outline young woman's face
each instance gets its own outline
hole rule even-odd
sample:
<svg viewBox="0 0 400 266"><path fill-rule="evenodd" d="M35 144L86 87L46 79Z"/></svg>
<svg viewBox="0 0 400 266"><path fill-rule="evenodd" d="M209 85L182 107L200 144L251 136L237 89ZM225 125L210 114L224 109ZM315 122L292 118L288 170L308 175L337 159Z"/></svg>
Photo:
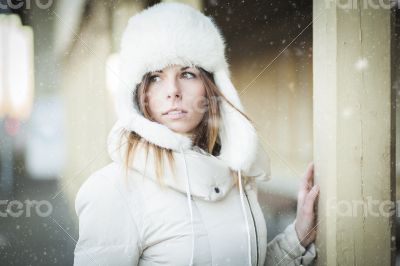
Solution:
<svg viewBox="0 0 400 266"><path fill-rule="evenodd" d="M194 67L184 67L180 65L173 65L165 68L159 71L152 72L150 76L149 85L147 92L148 109L151 116L154 120L166 126L176 132L187 135L191 135L196 127L201 121L204 115L205 87L199 75L199 70ZM176 109L176 111L170 111L172 110Z"/></svg>

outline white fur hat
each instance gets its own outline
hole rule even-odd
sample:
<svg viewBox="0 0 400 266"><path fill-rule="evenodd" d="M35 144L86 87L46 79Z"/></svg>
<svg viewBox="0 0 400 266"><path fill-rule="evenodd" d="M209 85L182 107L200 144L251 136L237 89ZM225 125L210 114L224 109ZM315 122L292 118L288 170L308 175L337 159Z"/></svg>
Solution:
<svg viewBox="0 0 400 266"><path fill-rule="evenodd" d="M213 20L189 5L178 3L159 3L142 11L130 18L122 38L120 54L121 74L117 98L117 111L119 119L113 130L118 130L122 128L135 132L150 142L159 146L178 151L192 148L192 143L191 139L181 134L174 132L164 125L146 119L139 111L133 100L133 94L137 84L141 82L144 74L161 69L169 65L177 64L182 65L194 65L199 66L213 74L216 85L224 96L239 110L244 111L238 93L231 82L229 68L225 54L225 41L220 31ZM248 171L257 157L258 140L256 132L252 124L238 112L221 99L219 100L221 115L219 134L221 149L218 157L229 165L230 169Z"/></svg>

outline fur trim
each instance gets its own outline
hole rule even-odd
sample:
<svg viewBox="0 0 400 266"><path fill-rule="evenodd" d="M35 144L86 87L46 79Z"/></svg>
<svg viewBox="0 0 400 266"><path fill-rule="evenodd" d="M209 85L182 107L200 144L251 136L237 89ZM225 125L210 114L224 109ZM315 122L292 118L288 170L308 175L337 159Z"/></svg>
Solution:
<svg viewBox="0 0 400 266"><path fill-rule="evenodd" d="M222 93L235 107L244 112L239 96L230 79L229 67L225 54L225 41L214 21L189 5L178 3L159 3L136 14L129 21L121 41L120 60L121 74L116 106L119 120L112 130L119 130L123 128L134 131L150 142L159 146L177 151L184 150L192 148L192 142L188 137L173 131L163 125L144 118L135 105L133 99L137 84L141 82L143 75L149 72L162 69L172 64L199 66L214 74L215 83ZM221 99L220 104L221 110L220 137L222 148L218 158L224 161L234 170L249 170L256 157L258 144L257 134L252 124L238 112Z"/></svg>

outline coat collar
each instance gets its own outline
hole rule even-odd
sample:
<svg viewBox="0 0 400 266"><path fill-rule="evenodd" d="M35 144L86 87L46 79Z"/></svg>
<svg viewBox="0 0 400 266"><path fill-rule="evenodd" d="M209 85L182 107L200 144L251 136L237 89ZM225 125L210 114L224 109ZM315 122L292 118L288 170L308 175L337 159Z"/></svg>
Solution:
<svg viewBox="0 0 400 266"><path fill-rule="evenodd" d="M185 178L186 174L186 165L189 178L190 190L192 196L209 201L217 201L224 198L235 185L229 166L221 160L198 147L195 146L191 149L187 149L180 152L172 150L175 162L175 176L170 166L169 162L165 158L162 168L162 182L167 186L179 192L186 193L186 182ZM138 172L145 177L157 182L155 162L155 157L151 148L146 159L145 147L140 143L137 147L134 156L129 165L129 169ZM114 131L114 135L110 135L108 141L108 150L112 160L120 164L124 163L125 154L127 146L126 141L121 135Z"/></svg>
<svg viewBox="0 0 400 266"><path fill-rule="evenodd" d="M192 146L190 149L186 149L181 152L173 150L173 154L175 159L175 171L176 175L174 176L168 162L164 159L164 164L161 168L163 172L162 181L169 187L179 192L186 193L185 166L184 158L185 159L188 172L190 189L192 196L211 201L217 201L223 199L235 185L231 170L234 170L227 163L196 146ZM143 145L138 145L133 161L130 163L129 168L138 172L147 178L157 182L157 178L155 172L155 157L150 148L147 160L147 165L145 169L146 155ZM127 141L122 135L121 128L115 124L108 137L108 152L112 160L120 164L124 164L125 153L127 149ZM250 169L242 172L242 175L253 177L256 181L265 181L269 180L271 175L269 158L265 152L260 148L257 154L257 159Z"/></svg>

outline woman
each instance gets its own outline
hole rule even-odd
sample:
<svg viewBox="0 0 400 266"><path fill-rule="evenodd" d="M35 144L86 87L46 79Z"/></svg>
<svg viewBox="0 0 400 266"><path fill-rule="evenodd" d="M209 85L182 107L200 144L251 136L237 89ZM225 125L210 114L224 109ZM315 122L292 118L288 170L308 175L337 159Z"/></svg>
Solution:
<svg viewBox="0 0 400 266"><path fill-rule="evenodd" d="M268 180L270 176L269 159L260 147L255 129L243 110L239 97L230 80L228 66L224 53L225 49L224 39L212 20L190 6L176 3L160 3L141 12L130 19L122 39L120 55L121 61L121 82L118 97L118 120L108 137L108 150L113 162L90 176L81 187L76 198L75 206L79 221L79 240L76 246L74 265L291 265L310 264L316 256L314 242L315 236L314 205L318 191L317 187L311 190L313 164L308 167L299 196L297 219L267 245L266 224L258 202L256 181Z"/></svg>

